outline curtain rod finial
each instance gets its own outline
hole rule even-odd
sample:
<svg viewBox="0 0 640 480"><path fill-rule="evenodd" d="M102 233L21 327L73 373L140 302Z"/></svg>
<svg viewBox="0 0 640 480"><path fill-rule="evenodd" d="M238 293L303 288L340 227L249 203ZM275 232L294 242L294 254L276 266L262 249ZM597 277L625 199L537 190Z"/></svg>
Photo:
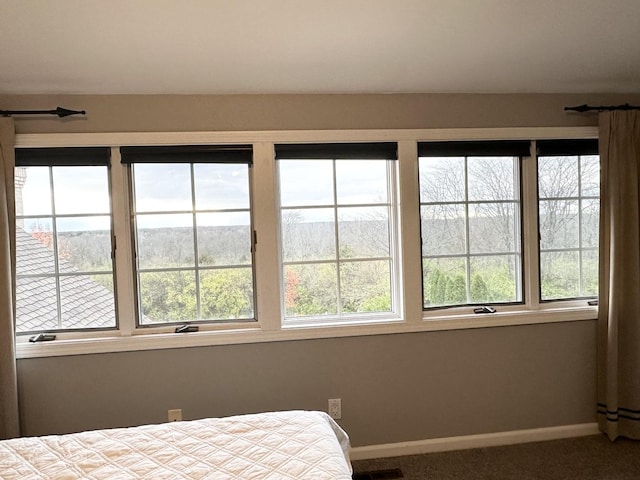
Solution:
<svg viewBox="0 0 640 480"><path fill-rule="evenodd" d="M582 104L584 105L581 105L573 107L565 107L564 110L566 111L570 111L585 112L591 109L587 104Z"/></svg>
<svg viewBox="0 0 640 480"><path fill-rule="evenodd" d="M60 118L72 115L84 115L87 113L83 110L80 111L72 110L60 107L57 107L55 111L55 112Z"/></svg>

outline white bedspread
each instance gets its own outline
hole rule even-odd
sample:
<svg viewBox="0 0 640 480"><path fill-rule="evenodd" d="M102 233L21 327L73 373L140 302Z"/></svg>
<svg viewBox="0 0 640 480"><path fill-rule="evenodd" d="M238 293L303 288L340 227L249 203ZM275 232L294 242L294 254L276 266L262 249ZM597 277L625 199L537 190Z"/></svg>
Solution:
<svg viewBox="0 0 640 480"><path fill-rule="evenodd" d="M324 412L288 411L221 418L217 418L134 427L102 430L63 435L13 439L0 442L0 478L5 479L215 479L278 479L351 480L351 468L348 455L349 440L345 432Z"/></svg>

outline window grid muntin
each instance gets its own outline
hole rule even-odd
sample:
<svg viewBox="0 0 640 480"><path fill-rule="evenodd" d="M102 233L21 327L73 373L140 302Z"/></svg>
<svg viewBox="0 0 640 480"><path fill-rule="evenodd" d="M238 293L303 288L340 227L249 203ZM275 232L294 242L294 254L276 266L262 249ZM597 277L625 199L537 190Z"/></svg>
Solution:
<svg viewBox="0 0 640 480"><path fill-rule="evenodd" d="M418 165L432 158L443 159L464 159L464 191L465 201L424 202L419 194L421 245L421 252L424 252L424 237L422 215L423 206L450 205L454 206L459 205L464 206L464 230L465 252L457 254L435 254L429 255L421 254L423 310L433 310L472 305L498 304L503 305L520 304L524 303L523 284L523 272L522 263L523 259L522 246L522 189L520 157L512 156L493 156L497 158L513 159L513 194L515 198L511 200L469 200L469 158L477 158L477 155L455 155L448 157L425 157L418 156ZM513 228L514 246L521 249L512 251L483 253L479 252L471 253L470 242L470 226L469 205L486 205L488 204L510 204L514 206ZM514 275L516 300L505 302L471 302L471 259L481 257L493 257L491 256L513 257L515 270ZM425 286L424 259L457 259L464 259L466 299L467 304L450 304L429 306L425 305ZM421 184L420 168L418 168L418 183Z"/></svg>
<svg viewBox="0 0 640 480"><path fill-rule="evenodd" d="M370 161L386 161L386 202L376 203L338 203L337 183L337 162L341 160L353 160L347 158L313 159L317 160L331 161L333 182L332 187L333 204L294 205L280 206L279 220L280 224L281 281L282 285L281 297L284 323L290 323L311 318L342 318L346 316L377 316L396 312L398 302L397 281L393 280L399 276L396 254L397 221L394 220L393 209L395 198L393 162L385 159L366 159ZM316 209L332 209L334 225L335 256L330 260L284 260L283 219L283 212L291 210L313 210ZM286 305L286 277L285 270L287 266L295 266L297 265L333 265L336 270L336 314L288 315ZM389 256L351 258L341 259L338 214L339 209L362 208L367 207L383 207L387 209L387 231L389 246ZM377 312L343 313L341 287L341 264L387 261L389 265L389 288L390 307L389 311ZM280 170L280 162L298 159L284 158L277 161L278 171Z"/></svg>
<svg viewBox="0 0 640 480"><path fill-rule="evenodd" d="M256 318L256 286L255 263L254 230L253 222L252 175L251 163L239 162L247 167L248 195L248 208L204 209L196 209L195 172L195 166L199 162L189 162L191 197L192 210L166 210L152 211L148 210L138 213L136 209L135 174L135 163L128 165L129 189L131 193L131 228L133 240L134 267L133 267L135 298L137 303L135 324L137 328L153 328L166 325L185 324L205 324L239 322L254 322ZM194 267L139 268L138 246L139 244L137 222L137 217L160 215L191 215L191 225L194 242ZM248 213L249 218L250 248L250 264L228 264L220 266L201 266L198 254L198 234L197 215L211 213L244 213ZM165 272L193 272L195 277L196 309L196 319L181 321L158 321L146 323L141 323L143 312L140 273L161 273ZM234 269L250 269L252 294L251 298L253 318L201 319L200 273L205 271L228 270ZM209 162L203 164L227 164L223 161L218 162ZM161 162L157 165L166 165Z"/></svg>
<svg viewBox="0 0 640 480"><path fill-rule="evenodd" d="M50 165L48 168L49 178L51 210L52 230L52 244L54 256L54 265L56 292L57 318L58 318L58 328L62 328L62 316L61 297L60 290L61 286L59 276L59 256L56 214L55 195L53 177L53 169Z"/></svg>
<svg viewBox="0 0 640 480"><path fill-rule="evenodd" d="M108 203L109 208L107 212L93 213L76 213L56 214L55 187L53 168L69 168L69 165L38 165L18 166L14 168L47 168L49 188L49 199L51 210L49 214L20 215L16 212L15 216L16 228L18 228L18 221L33 219L47 219L51 221L51 240L54 271L49 273L35 274L16 274L16 279L30 279L47 278L54 279L55 285L56 317L57 327L52 329L18 331L18 327L16 325L16 335L25 335L42 332L76 332L113 330L119 328L119 323L117 309L117 288L115 276L115 250L113 226L112 188L108 165L79 165L96 169L104 169L107 181ZM68 218L86 218L88 217L109 217L110 260L111 268L107 270L80 270L73 272L61 272L60 269L57 220ZM61 289L61 278L81 277L90 275L110 276L113 287L113 293L114 309L113 314L114 322L113 326L99 327L64 328L63 323Z"/></svg>
<svg viewBox="0 0 640 480"><path fill-rule="evenodd" d="M342 285L340 268L341 264L340 231L338 213L338 208L337 191L338 187L336 161L334 158L332 162L333 200L334 208L333 206L334 228L334 240L336 248L335 255L336 253L336 314L341 317L343 309L342 306L341 283Z"/></svg>
<svg viewBox="0 0 640 480"><path fill-rule="evenodd" d="M465 245L465 252L466 254L464 263L465 265L465 284L466 304L470 303L471 297L470 289L471 283L471 262L469 256L471 250L470 239L470 227L469 206L468 202L469 198L469 171L468 156L464 156L464 202L462 202L464 207Z"/></svg>
<svg viewBox="0 0 640 480"><path fill-rule="evenodd" d="M196 312L196 319L201 319L201 307L200 284L200 272L199 267L200 262L198 242L198 225L196 219L196 199L194 171L194 164L191 162L189 171L190 173L191 205L191 211L193 230L193 247L194 251L195 279Z"/></svg>
<svg viewBox="0 0 640 480"><path fill-rule="evenodd" d="M583 227L584 223L583 208L583 202L586 200L599 200L601 196L589 195L582 195L583 171L583 157L598 157L598 155L590 154L568 155L539 155L537 159L550 158L570 158L577 162L577 179L578 183L576 191L578 195L570 196L546 197L538 197L538 203L545 201L577 201L578 205L577 212L578 224L577 228L578 232L578 246L574 247L543 249L541 234L538 243L540 263L539 261L539 301L545 303L581 299L595 298L598 295L585 295L584 256L585 252L599 252L598 247L583 247ZM543 264L541 260L543 253L563 253L567 252L578 252L578 297L543 298L542 281L543 274L542 269ZM541 226L540 217L540 209L538 209L538 225ZM540 183L538 178L537 183L538 192ZM537 171L539 174L539 164Z"/></svg>

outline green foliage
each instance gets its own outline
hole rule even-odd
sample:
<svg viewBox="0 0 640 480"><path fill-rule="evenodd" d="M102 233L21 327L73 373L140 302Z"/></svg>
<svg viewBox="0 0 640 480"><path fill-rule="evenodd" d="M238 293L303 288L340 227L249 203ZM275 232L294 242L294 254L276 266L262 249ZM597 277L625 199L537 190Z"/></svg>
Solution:
<svg viewBox="0 0 640 480"><path fill-rule="evenodd" d="M285 271L285 299L286 315L291 317L296 316L334 315L338 313L337 302L338 274L333 263L308 265L291 265ZM390 275L387 261L358 261L342 263L340 267L340 290L341 308L343 313L358 313L387 312L391 310Z"/></svg>
<svg viewBox="0 0 640 480"><path fill-rule="evenodd" d="M217 319L254 318L253 285L246 227L213 227L199 230L200 265L233 265L237 267L202 271L200 279L200 316L198 310L194 270L141 273L141 305L145 323ZM345 228L340 231L350 241L340 247L340 271L336 271L336 263L293 265L285 267L285 308L287 316L309 316L336 315L340 309L345 313L389 312L392 307L389 261L369 260L358 257L362 247L355 248L362 230ZM425 259L423 263L425 307L514 301L516 297L516 273L512 263L488 256L472 258L470 283L468 284L464 258ZM597 250L584 253L581 273L577 254L553 254L541 262L541 286L543 299L571 298L598 294ZM105 275L92 275L92 279L113 291L109 232L61 233L59 240L65 260L79 270L93 272L104 271ZM185 265L192 269L195 261L170 250L192 234L192 229L180 229L177 240L162 230L144 233L152 244L154 255L146 266L160 269L175 264ZM334 231L323 224L313 224L295 236L301 244L289 245L294 251L319 253L321 244L333 245ZM583 285L578 281L582 273ZM311 244L308 238L317 238ZM379 228L372 223L369 228Z"/></svg>
<svg viewBox="0 0 640 480"><path fill-rule="evenodd" d="M425 299L429 304L438 305L444 302L445 291L446 283L446 278L441 274L439 269L437 269L431 274L431 278L427 281L425 281Z"/></svg>
<svg viewBox="0 0 640 480"><path fill-rule="evenodd" d="M504 263L488 262L478 265L475 269L480 271L472 275L471 284L467 288L466 276L463 263L448 263L425 259L423 267L424 283L424 301L426 307L461 305L477 303L509 302L515 299L515 294L514 274L508 269ZM467 290L469 290L469 301L467 297Z"/></svg>
<svg viewBox="0 0 640 480"><path fill-rule="evenodd" d="M295 265L287 267L285 275L287 280L285 297L291 301L286 304L286 316L335 315L337 312L336 271L334 264L318 264L316 265Z"/></svg>
<svg viewBox="0 0 640 480"><path fill-rule="evenodd" d="M436 268L425 283L425 299L429 302L429 306L452 305L458 305L467 303L466 296L466 289L464 277L461 275L452 275L445 273Z"/></svg>
<svg viewBox="0 0 640 480"><path fill-rule="evenodd" d="M200 318L197 317L197 308L195 275L193 271L168 272L147 272L141 274L141 292L142 312L148 322L158 323L167 322L218 319L253 318L253 291L250 268L205 271L201 274L200 289Z"/></svg>
<svg viewBox="0 0 640 480"><path fill-rule="evenodd" d="M474 303L480 303L487 302L489 298L489 293L488 288L484 280L479 274L475 274L472 278L471 283L471 301Z"/></svg>
<svg viewBox="0 0 640 480"><path fill-rule="evenodd" d="M388 291L386 293L364 299L360 305L360 312L389 312L391 309L391 301L390 296Z"/></svg>
<svg viewBox="0 0 640 480"><path fill-rule="evenodd" d="M424 300L426 306L437 306L466 304L467 300L464 269L464 265L459 262L448 262L440 263L436 261L425 259L423 263L424 287Z"/></svg>
<svg viewBox="0 0 640 480"><path fill-rule="evenodd" d="M465 279L460 274L452 279L447 279L447 287L445 293L445 298L447 303L454 304L461 304L466 303L467 299L466 290Z"/></svg>
<svg viewBox="0 0 640 480"><path fill-rule="evenodd" d="M591 259L587 257L583 259L583 269L582 273L583 281L583 290L581 293L582 296L597 296L599 292L598 291L599 286L598 279L599 274L598 269L598 256L596 252Z"/></svg>
<svg viewBox="0 0 640 480"><path fill-rule="evenodd" d="M361 261L359 262L346 262L341 265L340 272L342 310L344 313L387 312L391 310L390 283L388 261Z"/></svg>
<svg viewBox="0 0 640 480"><path fill-rule="evenodd" d="M250 269L233 269L215 270L204 272L201 276L200 286L201 296L201 318L206 319L222 319L249 318L253 317L253 289Z"/></svg>
<svg viewBox="0 0 640 480"><path fill-rule="evenodd" d="M195 278L193 272L148 272L140 274L142 313L150 322L156 323L160 322L185 321L196 319Z"/></svg>
<svg viewBox="0 0 640 480"><path fill-rule="evenodd" d="M516 300L516 291L514 275L509 269L503 266L502 268L496 265L486 266L482 271L481 277L487 286L487 297L485 301L480 300L480 303L505 302L511 302Z"/></svg>
<svg viewBox="0 0 640 480"><path fill-rule="evenodd" d="M543 300L552 299L573 298L579 296L579 257L573 252L555 252L551 253L542 253L541 258L541 296Z"/></svg>
<svg viewBox="0 0 640 480"><path fill-rule="evenodd" d="M597 250L583 252L582 271L582 287L580 283L580 263L579 256L574 252L565 252L543 253L542 260L541 291L542 299L563 299L598 295L598 259Z"/></svg>

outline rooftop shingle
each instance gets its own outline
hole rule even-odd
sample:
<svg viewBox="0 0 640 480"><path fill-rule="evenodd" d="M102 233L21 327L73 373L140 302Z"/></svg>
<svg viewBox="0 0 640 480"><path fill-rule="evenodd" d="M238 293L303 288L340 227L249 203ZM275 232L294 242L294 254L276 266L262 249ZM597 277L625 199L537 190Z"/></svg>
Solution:
<svg viewBox="0 0 640 480"><path fill-rule="evenodd" d="M17 257L16 261L17 281L16 295L17 299L17 332L23 332L64 329L116 327L114 293L94 280L89 274L72 274L78 271L65 259L59 259L59 271L66 273L60 279L61 318L59 323L55 285L53 251L42 242L19 227L16 227Z"/></svg>

